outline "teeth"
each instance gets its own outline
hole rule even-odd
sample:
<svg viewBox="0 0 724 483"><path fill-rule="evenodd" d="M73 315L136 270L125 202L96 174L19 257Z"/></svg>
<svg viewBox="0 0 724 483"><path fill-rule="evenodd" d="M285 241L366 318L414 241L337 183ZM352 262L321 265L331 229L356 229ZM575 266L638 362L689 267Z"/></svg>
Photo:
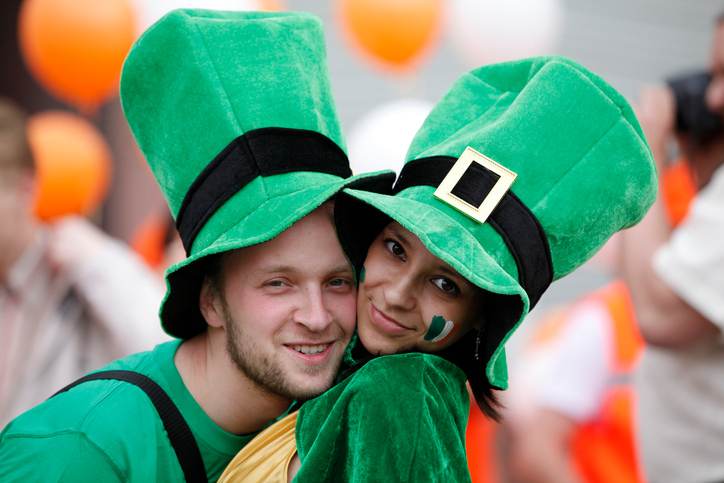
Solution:
<svg viewBox="0 0 724 483"><path fill-rule="evenodd" d="M293 349L301 353L309 355L316 354L323 352L327 347L327 343L322 345L298 345L292 346Z"/></svg>

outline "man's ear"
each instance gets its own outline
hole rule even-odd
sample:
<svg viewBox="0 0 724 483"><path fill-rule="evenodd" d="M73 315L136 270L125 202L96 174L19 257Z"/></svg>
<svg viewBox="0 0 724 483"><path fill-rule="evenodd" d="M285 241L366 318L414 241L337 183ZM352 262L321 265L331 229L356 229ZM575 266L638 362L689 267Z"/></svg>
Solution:
<svg viewBox="0 0 724 483"><path fill-rule="evenodd" d="M219 328L223 327L225 322L225 317L223 303L218 289L208 276L203 280L199 296L199 307L202 315L210 327Z"/></svg>

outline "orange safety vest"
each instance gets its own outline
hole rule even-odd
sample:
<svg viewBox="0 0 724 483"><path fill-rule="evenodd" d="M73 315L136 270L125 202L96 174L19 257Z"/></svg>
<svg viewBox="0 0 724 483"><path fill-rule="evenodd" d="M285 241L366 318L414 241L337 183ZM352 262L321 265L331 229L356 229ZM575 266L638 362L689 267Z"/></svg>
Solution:
<svg viewBox="0 0 724 483"><path fill-rule="evenodd" d="M497 470L495 464L495 456L496 452L494 446L496 423L485 416L475 403L471 396L470 412L466 432L466 452L470 474L473 483L496 483Z"/></svg>
<svg viewBox="0 0 724 483"><path fill-rule="evenodd" d="M596 299L607 308L612 325L613 339L609 386L600 409L596 417L577 428L572 439L572 461L586 482L595 483L637 483L643 481L637 460L634 444L634 431L633 420L634 394L630 379L635 364L643 348L643 341L638 331L633 308L627 287L623 282L617 281L588 296L585 300Z"/></svg>
<svg viewBox="0 0 724 483"><path fill-rule="evenodd" d="M633 308L627 287L622 281L612 283L585 297L582 303L590 303L593 299L606 308L612 324L613 345L612 349L609 386L598 414L595 418L576 428L572 440L572 463L587 483L637 483L642 481L635 452L632 416L633 404L633 394L630 378L635 363L643 348L643 341L638 331ZM472 402L466 434L466 445L469 469L473 483L495 483L497 472L494 444L496 424L485 417L476 405ZM555 312L539 327L533 339L534 346L549 343L557 336L568 321L570 308Z"/></svg>

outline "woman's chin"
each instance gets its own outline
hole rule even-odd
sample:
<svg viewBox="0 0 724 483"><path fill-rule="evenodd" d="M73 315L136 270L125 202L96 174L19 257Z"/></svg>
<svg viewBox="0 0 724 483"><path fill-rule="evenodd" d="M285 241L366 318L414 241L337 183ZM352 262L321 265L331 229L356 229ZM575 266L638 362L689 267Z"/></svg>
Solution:
<svg viewBox="0 0 724 483"><path fill-rule="evenodd" d="M359 340L369 353L375 355L388 355L403 352L407 350L403 345L400 340L390 340L383 335L358 329Z"/></svg>

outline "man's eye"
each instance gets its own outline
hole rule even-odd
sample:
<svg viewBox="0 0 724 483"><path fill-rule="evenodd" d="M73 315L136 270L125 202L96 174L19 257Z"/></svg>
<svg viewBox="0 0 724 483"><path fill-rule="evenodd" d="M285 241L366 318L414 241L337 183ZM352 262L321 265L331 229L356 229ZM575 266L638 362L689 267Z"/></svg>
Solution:
<svg viewBox="0 0 724 483"><path fill-rule="evenodd" d="M329 284L334 287L343 287L352 285L351 281L347 279L341 278L335 278L330 281Z"/></svg>
<svg viewBox="0 0 724 483"><path fill-rule="evenodd" d="M440 277L432 279L432 283L435 285L443 292L450 295L456 295L460 293L460 291L458 287L455 283L448 279L444 277Z"/></svg>
<svg viewBox="0 0 724 483"><path fill-rule="evenodd" d="M386 239L384 242L385 246L390 253L397 257L402 258L405 256L405 252L403 248L399 243L394 240L390 239Z"/></svg>
<svg viewBox="0 0 724 483"><path fill-rule="evenodd" d="M284 280L278 279L274 279L276 280L271 280L266 282L265 285L269 287L282 287L286 286L286 282Z"/></svg>

